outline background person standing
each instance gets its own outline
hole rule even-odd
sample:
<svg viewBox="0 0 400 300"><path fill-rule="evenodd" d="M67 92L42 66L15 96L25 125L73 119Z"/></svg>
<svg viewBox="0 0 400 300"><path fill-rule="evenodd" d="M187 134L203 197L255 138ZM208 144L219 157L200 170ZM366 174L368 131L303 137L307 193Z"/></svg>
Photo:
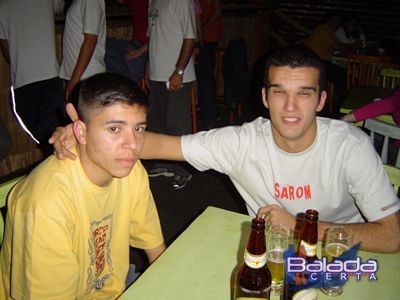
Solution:
<svg viewBox="0 0 400 300"><path fill-rule="evenodd" d="M47 140L56 127L62 125L64 118L63 85L62 80L58 77L59 71L59 65L56 55L55 32L55 22L54 15L62 11L64 7L64 0L40 0L34 1L12 0L2 0L0 4L0 45L3 54L10 67L10 76L15 95L15 100L13 104L16 117L21 126L39 146L45 155L52 153L52 149L48 144Z"/></svg>
<svg viewBox="0 0 400 300"><path fill-rule="evenodd" d="M192 54L196 39L196 27L194 5L193 0L150 0L149 5L149 77L150 81L149 94L150 109L148 119L149 129L156 132L174 135L188 134L192 132L191 119L191 97L192 83L196 79ZM160 168L156 167L149 171L149 176L156 176L167 171L175 175L172 184L175 189L183 188L192 175L177 165L164 165Z"/></svg>
<svg viewBox="0 0 400 300"><path fill-rule="evenodd" d="M144 78L144 74L147 61L148 43L147 30L148 0L115 0L116 2L127 5L131 15L133 32L131 40L122 39L107 37L106 42L106 47L105 60L107 72L119 73L127 76L137 83Z"/></svg>
<svg viewBox="0 0 400 300"><path fill-rule="evenodd" d="M221 12L221 0L200 0L202 10L201 19L203 36L199 38L199 51L198 62L196 65L196 71L198 87L198 98L201 109L203 128L205 130L216 127L217 119L216 92L215 74L216 52L218 43L222 38L223 28L223 24Z"/></svg>
<svg viewBox="0 0 400 300"><path fill-rule="evenodd" d="M105 4L104 0L73 0L67 12L63 37L63 56L60 73L60 77L68 81L65 93L65 98L68 102L71 94L76 85L82 80L92 75L106 71L104 59L105 53L106 29L106 25Z"/></svg>

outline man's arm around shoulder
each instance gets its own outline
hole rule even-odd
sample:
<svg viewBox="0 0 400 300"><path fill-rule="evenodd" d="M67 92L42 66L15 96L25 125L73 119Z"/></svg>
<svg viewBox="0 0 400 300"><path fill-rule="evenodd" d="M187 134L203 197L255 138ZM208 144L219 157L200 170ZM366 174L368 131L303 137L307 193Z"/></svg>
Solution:
<svg viewBox="0 0 400 300"><path fill-rule="evenodd" d="M185 160L182 152L181 141L181 136L174 136L159 134L152 132L147 131L145 134L145 139L143 149L140 155L140 159L163 159L168 160L183 161Z"/></svg>

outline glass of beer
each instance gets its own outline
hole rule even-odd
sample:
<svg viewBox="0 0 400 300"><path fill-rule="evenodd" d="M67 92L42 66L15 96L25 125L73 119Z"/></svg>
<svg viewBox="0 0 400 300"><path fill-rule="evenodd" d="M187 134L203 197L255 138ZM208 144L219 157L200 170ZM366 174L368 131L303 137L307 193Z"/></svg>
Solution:
<svg viewBox="0 0 400 300"><path fill-rule="evenodd" d="M343 226L333 226L329 228L326 236L325 245L322 251L323 257L324 255L327 259L328 264L333 261L340 256L352 246L353 240L353 231ZM324 278L324 287L320 290L327 295L332 296L340 296L343 292L343 286L335 284L340 276L340 274L336 274L331 276L329 280Z"/></svg>
<svg viewBox="0 0 400 300"><path fill-rule="evenodd" d="M272 295L281 295L283 291L285 270L284 269L284 250L285 252L293 241L293 232L288 226L281 224L277 224L275 225L270 225L267 230L266 237L267 265L271 273L272 280L271 287L272 291Z"/></svg>

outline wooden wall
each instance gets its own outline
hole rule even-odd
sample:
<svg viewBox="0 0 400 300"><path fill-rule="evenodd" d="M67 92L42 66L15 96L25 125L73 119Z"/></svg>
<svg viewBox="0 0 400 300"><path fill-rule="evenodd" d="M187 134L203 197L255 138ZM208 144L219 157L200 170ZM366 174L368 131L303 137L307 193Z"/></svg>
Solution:
<svg viewBox="0 0 400 300"><path fill-rule="evenodd" d="M326 13L330 11L338 10L346 12L355 12L359 18L363 29L368 39L381 42L383 46L390 47L397 51L400 43L400 0L383 0L379 1L373 0L286 0L281 1L273 1L273 8L282 12L296 22L311 30L318 24L322 22ZM295 27L291 26L281 17L276 14L273 14L271 26L275 32L289 42L294 41L300 37L304 37L305 33Z"/></svg>

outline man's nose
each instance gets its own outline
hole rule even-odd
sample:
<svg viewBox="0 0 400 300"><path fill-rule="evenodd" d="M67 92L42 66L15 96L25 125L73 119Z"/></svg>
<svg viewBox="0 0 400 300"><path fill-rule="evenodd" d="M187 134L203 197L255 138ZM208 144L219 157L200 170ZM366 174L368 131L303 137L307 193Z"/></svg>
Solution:
<svg viewBox="0 0 400 300"><path fill-rule="evenodd" d="M123 145L125 149L126 148L133 150L137 148L137 136L133 133L127 133L124 137Z"/></svg>
<svg viewBox="0 0 400 300"><path fill-rule="evenodd" d="M285 109L289 111L294 111L296 109L297 105L296 96L294 95L288 95L288 96L285 103Z"/></svg>

